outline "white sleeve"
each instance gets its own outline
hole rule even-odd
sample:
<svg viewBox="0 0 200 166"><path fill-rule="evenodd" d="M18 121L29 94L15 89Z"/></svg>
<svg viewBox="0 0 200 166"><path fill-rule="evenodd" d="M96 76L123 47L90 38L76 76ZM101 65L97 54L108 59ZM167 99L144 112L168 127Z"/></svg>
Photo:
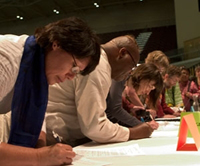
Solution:
<svg viewBox="0 0 200 166"><path fill-rule="evenodd" d="M5 114L0 114L0 140L3 142L7 142L9 138L11 123L10 124L11 120L11 111Z"/></svg>
<svg viewBox="0 0 200 166"><path fill-rule="evenodd" d="M0 76L1 74L0 81L0 101L10 92L14 85L16 81L18 75L19 67L23 51L25 39L28 37L26 35L19 37L21 36L7 35L0 35Z"/></svg>
<svg viewBox="0 0 200 166"><path fill-rule="evenodd" d="M43 124L41 130L42 131L46 133L46 122L44 118Z"/></svg>
<svg viewBox="0 0 200 166"><path fill-rule="evenodd" d="M75 79L71 81L67 80L62 83L49 86L49 99L48 103L46 120L47 128L47 142L51 144L55 143L55 139L52 136L52 131L54 131L64 138L65 141L73 142L80 139L84 138L85 136L97 142L105 143L114 142L121 142L129 140L129 129L120 125L112 123L107 117L105 112L106 106L106 100L111 84L111 70L110 66L108 62L105 58L101 58L100 62L95 71L86 76L78 75ZM102 59L104 63L101 63Z"/></svg>
<svg viewBox="0 0 200 166"><path fill-rule="evenodd" d="M106 108L106 100L111 84L111 79L110 72L108 68L104 68L105 70L100 69L99 71L98 68L87 77L83 76L79 79L81 80L76 81L76 90L75 97L77 109L77 114L81 130L85 136L97 142L105 143L112 142L118 142L127 141L129 137L129 129L120 125L112 123L107 117L105 112ZM85 84L84 88L83 84Z"/></svg>

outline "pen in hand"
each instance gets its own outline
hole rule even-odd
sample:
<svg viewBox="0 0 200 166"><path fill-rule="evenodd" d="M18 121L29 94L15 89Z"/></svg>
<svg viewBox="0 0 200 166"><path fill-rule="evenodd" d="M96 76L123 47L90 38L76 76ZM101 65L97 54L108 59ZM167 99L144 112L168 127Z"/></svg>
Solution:
<svg viewBox="0 0 200 166"><path fill-rule="evenodd" d="M52 134L54 138L55 138L58 143L61 143L63 141L63 137L59 136L58 134L53 131L52 130Z"/></svg>
<svg viewBox="0 0 200 166"><path fill-rule="evenodd" d="M143 117L140 118L142 122L145 122Z"/></svg>
<svg viewBox="0 0 200 166"><path fill-rule="evenodd" d="M62 143L63 141L63 137L62 137L56 133L57 132L52 131L52 134L54 138L55 138L58 143ZM84 155L80 155L76 153L75 157L73 158L73 162L82 158L83 156Z"/></svg>
<svg viewBox="0 0 200 166"><path fill-rule="evenodd" d="M154 119L150 113L150 116L151 120L155 120Z"/></svg>

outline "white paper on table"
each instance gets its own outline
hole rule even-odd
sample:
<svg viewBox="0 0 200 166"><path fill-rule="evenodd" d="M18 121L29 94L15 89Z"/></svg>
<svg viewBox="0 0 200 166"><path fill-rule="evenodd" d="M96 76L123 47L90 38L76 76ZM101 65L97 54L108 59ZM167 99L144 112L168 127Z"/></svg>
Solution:
<svg viewBox="0 0 200 166"><path fill-rule="evenodd" d="M83 149L84 148L78 149L74 149L75 153L80 154L78 155L83 155L85 157L102 157L119 156L129 156L142 155L145 153L140 149L138 144L133 144L135 145L130 145L118 147L101 148L91 149L87 148Z"/></svg>
<svg viewBox="0 0 200 166"><path fill-rule="evenodd" d="M159 123L159 129L158 127L157 131L178 131L180 123L181 122L175 122L161 121L156 122Z"/></svg>
<svg viewBox="0 0 200 166"><path fill-rule="evenodd" d="M72 164L69 166L105 166L111 164L110 162L106 162L98 161L90 159L84 158L86 157L81 157L81 158L73 160Z"/></svg>
<svg viewBox="0 0 200 166"><path fill-rule="evenodd" d="M173 118L155 118L155 121L180 121L180 117L175 117Z"/></svg>

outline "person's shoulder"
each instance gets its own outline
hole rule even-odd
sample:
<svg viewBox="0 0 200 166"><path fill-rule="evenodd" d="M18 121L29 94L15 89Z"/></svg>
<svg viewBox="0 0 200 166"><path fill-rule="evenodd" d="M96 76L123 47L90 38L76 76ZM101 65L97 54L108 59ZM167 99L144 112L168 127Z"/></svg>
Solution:
<svg viewBox="0 0 200 166"><path fill-rule="evenodd" d="M95 76L107 76L111 77L111 67L108 60L107 55L103 49L101 50L101 54L100 58L99 63L96 67L94 71L90 73L90 75Z"/></svg>
<svg viewBox="0 0 200 166"><path fill-rule="evenodd" d="M95 83L99 82L103 83L104 81L104 83L109 81L111 85L111 68L107 58L107 56L104 50L102 48L101 50L101 54L100 58L99 63L96 67L94 71L93 71L89 74L85 76L79 75L77 75L77 79L73 80L76 82L78 82L76 81L84 83L91 82L97 82Z"/></svg>
<svg viewBox="0 0 200 166"><path fill-rule="evenodd" d="M25 42L28 37L28 35L20 35L20 36L9 34L5 34L7 35L0 35L0 40L2 48L3 47L7 46L12 47L14 47L14 49L22 49L24 46Z"/></svg>
<svg viewBox="0 0 200 166"><path fill-rule="evenodd" d="M0 35L0 38L3 39L15 42L19 42L20 40L24 40L24 42L27 38L29 36L25 34L21 35L7 34L5 35Z"/></svg>

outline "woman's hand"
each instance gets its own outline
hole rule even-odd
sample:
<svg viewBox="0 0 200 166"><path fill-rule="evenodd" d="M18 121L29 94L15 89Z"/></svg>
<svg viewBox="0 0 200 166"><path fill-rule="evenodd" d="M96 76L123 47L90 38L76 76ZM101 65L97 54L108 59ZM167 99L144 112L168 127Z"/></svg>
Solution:
<svg viewBox="0 0 200 166"><path fill-rule="evenodd" d="M160 124L155 121L153 120L149 122L145 122L154 130L158 129L159 125Z"/></svg>
<svg viewBox="0 0 200 166"><path fill-rule="evenodd" d="M37 149L38 151L38 160L39 164L37 165L50 166L58 165L71 164L72 162L72 158L75 157L75 152L73 152L72 147L68 145L59 143L56 144L52 146L49 146Z"/></svg>

